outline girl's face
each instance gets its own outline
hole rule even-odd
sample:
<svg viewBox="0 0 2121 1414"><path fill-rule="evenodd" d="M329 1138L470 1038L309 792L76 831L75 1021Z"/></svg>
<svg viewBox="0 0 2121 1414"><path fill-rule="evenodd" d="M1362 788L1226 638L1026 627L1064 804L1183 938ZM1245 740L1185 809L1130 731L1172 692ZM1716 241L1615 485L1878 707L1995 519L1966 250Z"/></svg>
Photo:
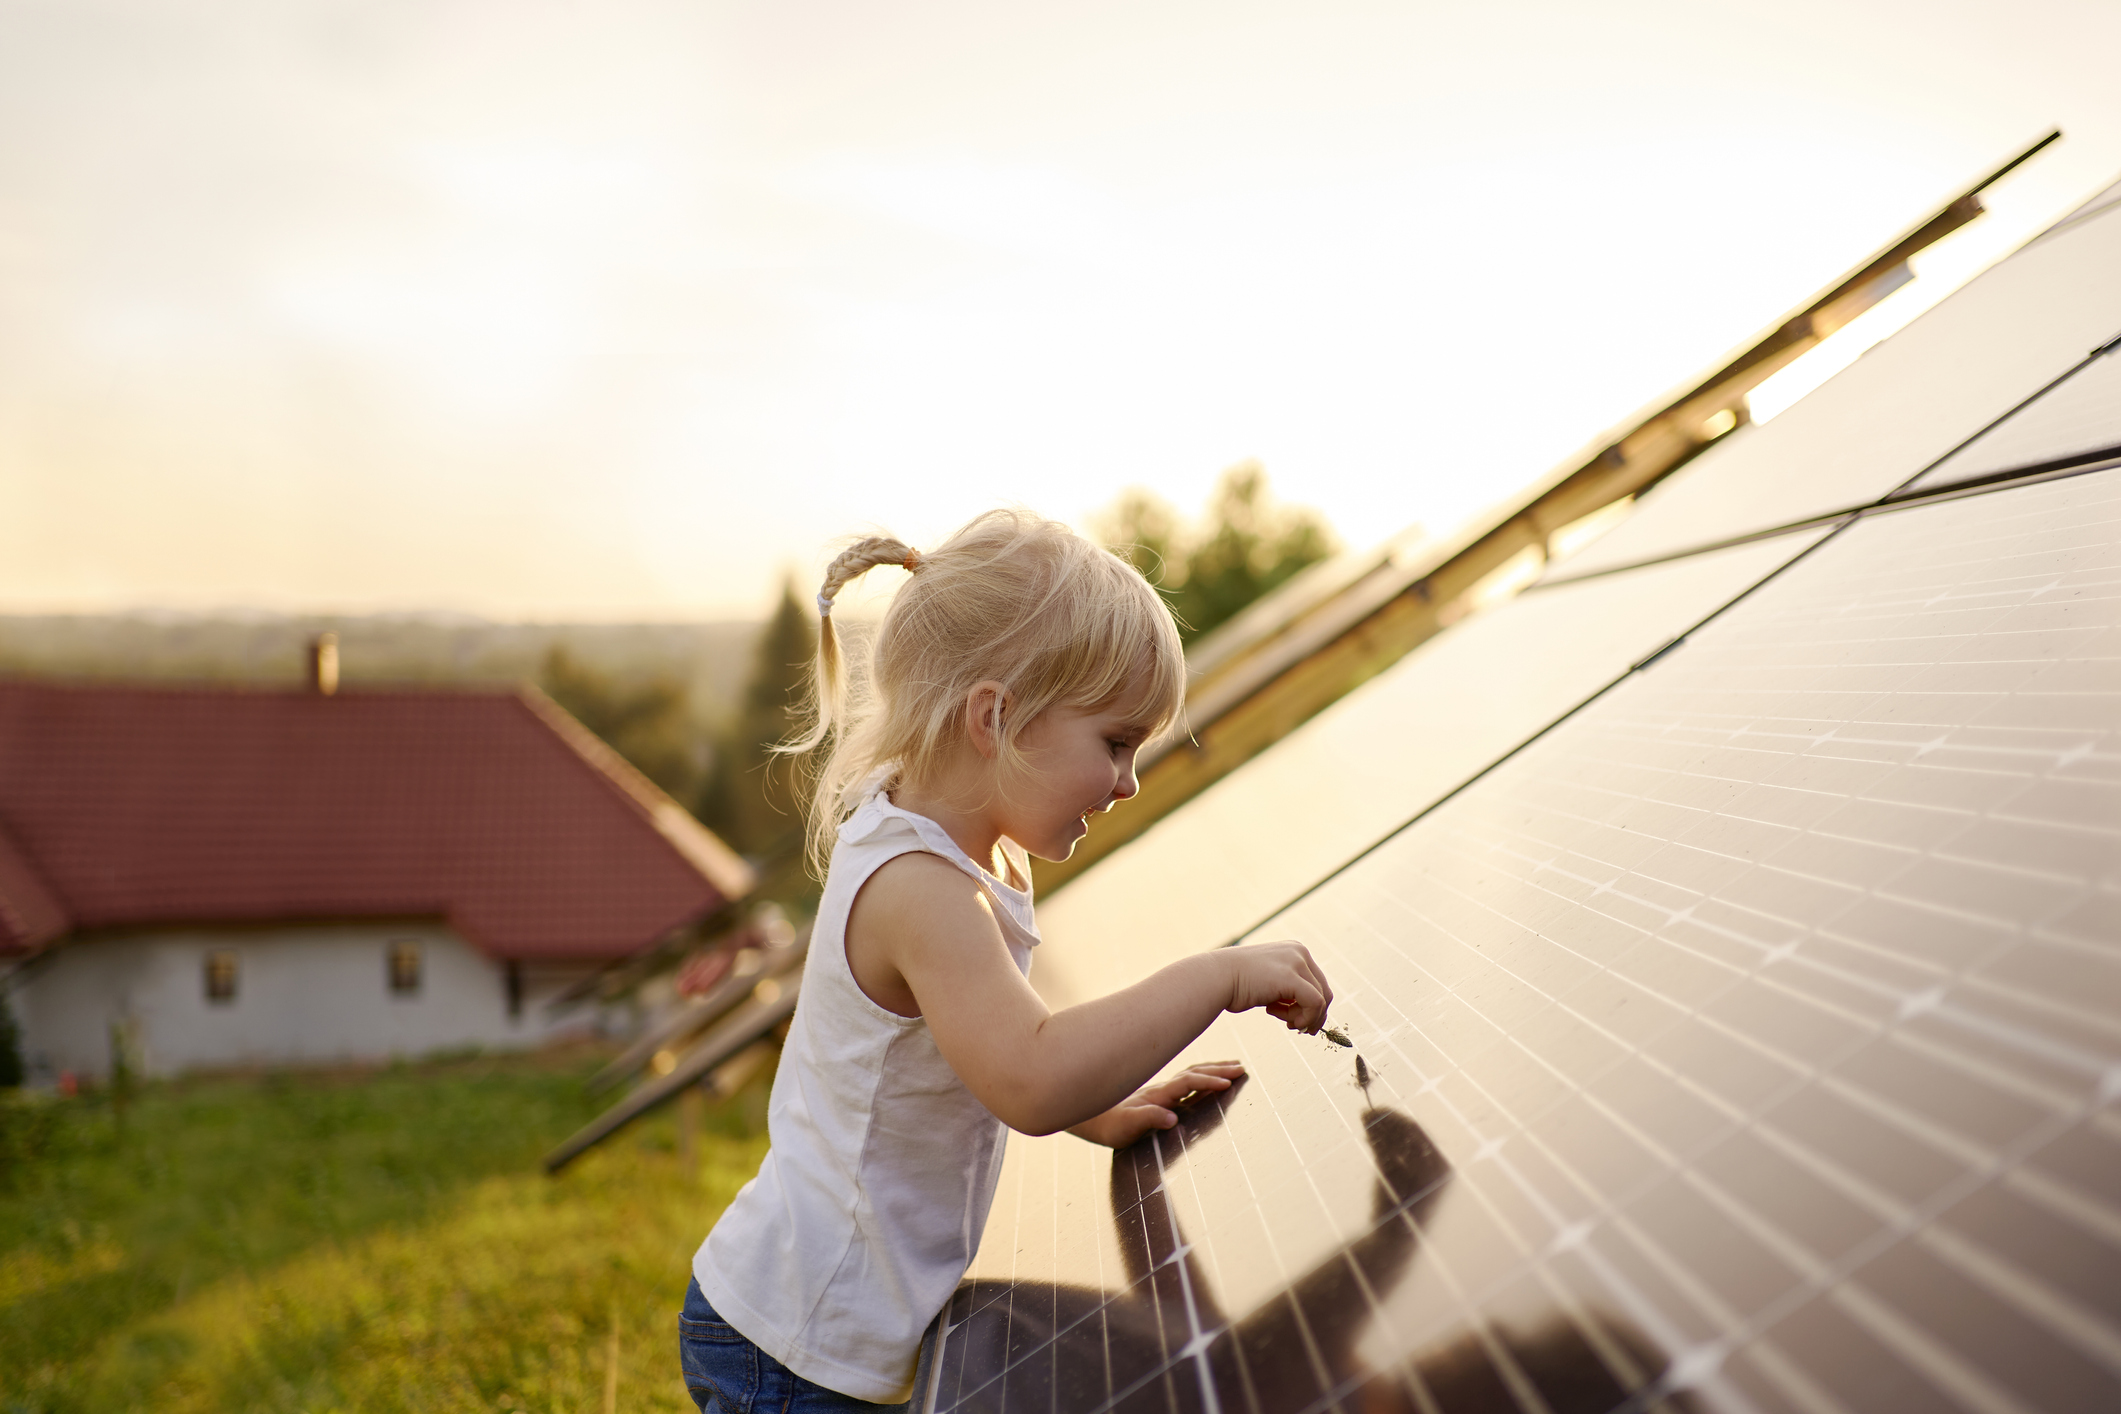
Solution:
<svg viewBox="0 0 2121 1414"><path fill-rule="evenodd" d="M1088 829L1088 817L1136 794L1135 755L1152 728L1141 718L1143 690L1124 692L1115 704L1092 709L1055 706L1042 712L1024 727L1017 741L1027 768L1000 805L1005 833L1033 855L1055 861L1066 859Z"/></svg>

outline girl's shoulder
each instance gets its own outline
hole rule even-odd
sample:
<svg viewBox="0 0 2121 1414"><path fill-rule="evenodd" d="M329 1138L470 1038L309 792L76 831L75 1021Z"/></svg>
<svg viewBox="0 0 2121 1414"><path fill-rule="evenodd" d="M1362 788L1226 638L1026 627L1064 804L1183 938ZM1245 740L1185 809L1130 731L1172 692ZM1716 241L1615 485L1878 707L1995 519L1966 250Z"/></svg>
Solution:
<svg viewBox="0 0 2121 1414"><path fill-rule="evenodd" d="M832 872L850 865L866 877L878 867L877 855L919 852L932 855L967 876L1013 919L1027 939L1035 944L1036 936L1028 856L1011 840L1002 844L1013 878L1002 879L970 858L938 822L895 805L881 788L866 797L841 826L832 862Z"/></svg>

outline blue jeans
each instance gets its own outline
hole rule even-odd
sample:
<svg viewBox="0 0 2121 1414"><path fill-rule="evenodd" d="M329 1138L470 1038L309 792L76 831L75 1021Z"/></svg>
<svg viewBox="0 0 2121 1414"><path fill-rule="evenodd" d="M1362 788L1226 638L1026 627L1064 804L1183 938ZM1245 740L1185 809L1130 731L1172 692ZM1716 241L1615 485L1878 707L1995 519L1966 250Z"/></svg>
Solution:
<svg viewBox="0 0 2121 1414"><path fill-rule="evenodd" d="M679 1350L686 1387L703 1414L888 1414L909 1409L907 1404L879 1405L825 1388L796 1375L717 1316L695 1280L690 1283L679 1321Z"/></svg>

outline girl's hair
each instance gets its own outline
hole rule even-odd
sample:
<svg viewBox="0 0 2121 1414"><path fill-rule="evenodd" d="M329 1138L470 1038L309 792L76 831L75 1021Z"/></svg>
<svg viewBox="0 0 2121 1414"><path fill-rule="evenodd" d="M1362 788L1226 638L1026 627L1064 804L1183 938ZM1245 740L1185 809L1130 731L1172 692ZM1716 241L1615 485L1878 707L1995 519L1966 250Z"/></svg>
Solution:
<svg viewBox="0 0 2121 1414"><path fill-rule="evenodd" d="M1129 564L1060 523L1008 508L982 514L932 551L918 552L888 536L855 541L828 569L818 600L822 616L813 700L814 719L806 734L780 749L803 753L831 740L817 777L808 833L811 864L821 877L840 824L875 779L929 778L958 737L969 693L980 681L999 681L1014 699L1002 722L998 752L1004 781L1025 766L1016 741L1027 723L1051 706L1103 709L1139 681L1144 687L1141 717L1153 736L1176 723L1183 703L1186 677L1183 650L1172 613L1148 582ZM848 676L830 610L841 586L870 568L889 563L912 571L870 641L863 671Z"/></svg>

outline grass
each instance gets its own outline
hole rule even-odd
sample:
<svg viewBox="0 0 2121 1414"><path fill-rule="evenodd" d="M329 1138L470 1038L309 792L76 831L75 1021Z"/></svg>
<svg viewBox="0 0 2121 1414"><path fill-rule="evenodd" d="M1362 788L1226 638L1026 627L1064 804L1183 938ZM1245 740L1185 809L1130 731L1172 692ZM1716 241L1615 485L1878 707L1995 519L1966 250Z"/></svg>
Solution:
<svg viewBox="0 0 2121 1414"><path fill-rule="evenodd" d="M74 1411L600 1411L615 1340L621 1410L692 1410L676 1368L675 1322L693 1248L763 1155L761 1077L742 1095L706 1113L696 1169L681 1173L669 1111L635 1124L552 1179L538 1167L539 1155L596 1111L580 1084L602 1057L583 1052L440 1062L355 1074L274 1074L148 1084L117 1114L105 1096L42 1102L0 1095L0 1414L70 1414Z"/></svg>

